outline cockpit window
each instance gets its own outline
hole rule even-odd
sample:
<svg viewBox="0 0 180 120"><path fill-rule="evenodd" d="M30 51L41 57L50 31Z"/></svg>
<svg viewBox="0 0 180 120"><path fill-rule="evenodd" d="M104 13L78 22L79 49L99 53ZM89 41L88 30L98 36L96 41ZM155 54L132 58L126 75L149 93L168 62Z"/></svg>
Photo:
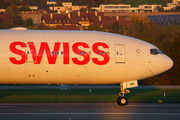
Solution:
<svg viewBox="0 0 180 120"><path fill-rule="evenodd" d="M150 52L152 55L163 54L159 49L150 49Z"/></svg>

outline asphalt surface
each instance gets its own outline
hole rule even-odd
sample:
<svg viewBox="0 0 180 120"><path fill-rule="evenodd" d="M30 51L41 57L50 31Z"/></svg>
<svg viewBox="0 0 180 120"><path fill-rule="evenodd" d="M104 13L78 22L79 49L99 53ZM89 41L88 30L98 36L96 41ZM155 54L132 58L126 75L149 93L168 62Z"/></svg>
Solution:
<svg viewBox="0 0 180 120"><path fill-rule="evenodd" d="M136 103L131 103L125 106L118 106L117 104L113 103L71 103L49 104L43 104L39 103L41 104L0 104L0 120L179 120L180 118L180 104L167 104L163 103L159 104L149 103L150 104Z"/></svg>

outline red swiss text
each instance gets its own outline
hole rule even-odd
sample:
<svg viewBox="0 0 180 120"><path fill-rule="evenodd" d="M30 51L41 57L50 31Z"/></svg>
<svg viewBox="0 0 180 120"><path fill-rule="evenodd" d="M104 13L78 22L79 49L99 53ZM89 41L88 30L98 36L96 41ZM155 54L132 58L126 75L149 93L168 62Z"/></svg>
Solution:
<svg viewBox="0 0 180 120"><path fill-rule="evenodd" d="M28 59L28 55L25 51L17 49L16 46L19 46L25 49L25 48L29 47L30 51L30 53L34 62L34 64L40 64L44 53L45 51L47 58L49 64L55 64L58 57L57 57L59 53L60 47L61 46L63 46L63 64L69 64L70 59L72 59L73 63L78 65L82 65L87 64L90 60L90 54L87 52L79 49L78 47L81 46L84 48L90 48L88 44L84 42L77 42L72 45L72 48L70 48L69 43L67 42L62 42L64 43L59 42L55 42L53 50L53 52L51 52L47 42L41 42L40 47L38 52L33 42L29 42L26 44L23 42L22 42L17 41L10 44L10 51L15 54L21 56L21 58L22 59L18 60L14 57L11 57L9 58L12 63L17 65L24 64ZM109 55L104 51L99 49L98 47L100 46L106 49L110 48L109 47L106 43L101 42L97 42L92 45L92 50L94 53L103 57L103 60L99 60L98 58L92 58L93 63L99 65L104 65L108 63L110 59ZM70 58L70 49L72 49L72 50L74 53L83 57L83 60L79 60L78 57L74 57Z"/></svg>

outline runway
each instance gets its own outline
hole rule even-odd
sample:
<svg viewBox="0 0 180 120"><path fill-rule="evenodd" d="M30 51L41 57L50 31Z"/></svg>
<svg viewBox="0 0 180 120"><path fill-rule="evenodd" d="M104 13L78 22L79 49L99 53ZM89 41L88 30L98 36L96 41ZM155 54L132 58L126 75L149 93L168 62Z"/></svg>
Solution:
<svg viewBox="0 0 180 120"><path fill-rule="evenodd" d="M126 106L119 106L115 103L60 103L44 104L41 103L37 104L0 104L0 120L41 120L39 119L48 120L138 120L148 120L156 119L161 120L168 120L172 119L175 120L179 120L180 118L180 104L170 104L162 103L164 104L142 103L131 103Z"/></svg>

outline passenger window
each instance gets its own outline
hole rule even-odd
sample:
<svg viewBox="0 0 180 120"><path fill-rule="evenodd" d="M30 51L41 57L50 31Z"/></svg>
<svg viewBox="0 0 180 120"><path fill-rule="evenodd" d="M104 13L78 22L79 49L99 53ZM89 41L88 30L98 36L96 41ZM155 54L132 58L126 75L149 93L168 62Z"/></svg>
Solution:
<svg viewBox="0 0 180 120"><path fill-rule="evenodd" d="M110 55L109 51L108 53L107 51L107 55Z"/></svg>
<svg viewBox="0 0 180 120"><path fill-rule="evenodd" d="M85 55L88 53L84 52L84 56Z"/></svg>
<svg viewBox="0 0 180 120"><path fill-rule="evenodd" d="M54 55L54 51L52 51L52 55Z"/></svg>
<svg viewBox="0 0 180 120"><path fill-rule="evenodd" d="M63 51L61 51L61 55L63 55Z"/></svg>
<svg viewBox="0 0 180 120"><path fill-rule="evenodd" d="M104 55L105 55L105 52L101 53Z"/></svg>
<svg viewBox="0 0 180 120"><path fill-rule="evenodd" d="M29 54L29 51L27 51L27 54Z"/></svg>
<svg viewBox="0 0 180 120"><path fill-rule="evenodd" d="M98 52L98 55L100 55L100 52Z"/></svg>
<svg viewBox="0 0 180 120"><path fill-rule="evenodd" d="M89 55L91 55L91 51L89 51Z"/></svg>
<svg viewBox="0 0 180 120"><path fill-rule="evenodd" d="M78 53L81 55L82 55L82 52Z"/></svg>
<svg viewBox="0 0 180 120"><path fill-rule="evenodd" d="M59 52L57 50L56 55L59 55Z"/></svg>
<svg viewBox="0 0 180 120"><path fill-rule="evenodd" d="M117 54L118 56L118 51Z"/></svg>

